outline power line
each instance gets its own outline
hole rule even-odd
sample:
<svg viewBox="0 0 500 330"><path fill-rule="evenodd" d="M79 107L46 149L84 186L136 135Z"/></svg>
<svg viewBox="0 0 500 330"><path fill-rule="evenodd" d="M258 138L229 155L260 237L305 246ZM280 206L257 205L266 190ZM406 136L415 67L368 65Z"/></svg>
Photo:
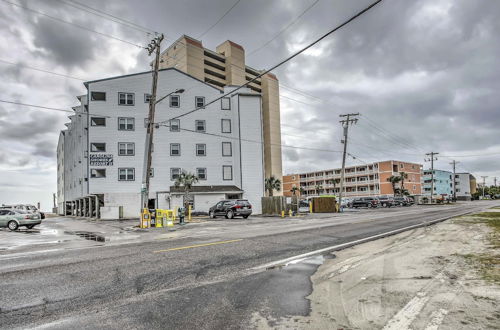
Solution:
<svg viewBox="0 0 500 330"><path fill-rule="evenodd" d="M84 79L73 76L68 75L54 72L29 66L23 64L10 62L2 59L0 59L0 63L1 62L5 64L14 65L22 68L29 69L42 72L59 76L72 79L83 81L87 81Z"/></svg>
<svg viewBox="0 0 500 330"><path fill-rule="evenodd" d="M66 0L56 0L72 7L86 12L103 18L108 20L122 25L135 30L148 34L148 35L153 33L156 34L157 32L121 18L104 12L100 10L91 7L76 1Z"/></svg>
<svg viewBox="0 0 500 330"><path fill-rule="evenodd" d="M287 62L291 60L315 45L327 37L361 16L375 6L383 0L377 0L342 23L329 31L308 45L304 47L290 56L281 61L269 69L264 71L249 81L237 87L231 91L222 95L207 103L205 106L212 104L225 97L234 93L244 87L260 78L264 75L272 71ZM176 116L170 119L176 119L187 115L194 112L202 109L202 107L196 108L183 114ZM164 121L160 123L164 123Z"/></svg>
<svg viewBox="0 0 500 330"><path fill-rule="evenodd" d="M201 38L206 34L213 28L229 13L241 0L237 0L220 18L206 30L197 38Z"/></svg>
<svg viewBox="0 0 500 330"><path fill-rule="evenodd" d="M111 35L93 30L81 25L76 24L44 13L22 5L16 3L10 2L6 0L1 0L8 4L22 8L25 10L30 11L43 16L62 23L74 26L87 31L95 33L99 35L129 44L139 48L145 48L142 46L128 41Z"/></svg>
<svg viewBox="0 0 500 330"><path fill-rule="evenodd" d="M296 22L307 12L316 5L319 1L320 0L316 0L310 5L296 17L288 24L276 34L269 40L259 47L249 52L248 56L250 56L257 52L269 44L277 38L289 28Z"/></svg>
<svg viewBox="0 0 500 330"><path fill-rule="evenodd" d="M100 114L84 112L81 112L73 110L65 109L36 105L24 103L14 101L0 100L0 102L5 103L30 107L43 109L48 110L63 112L65 112L75 114L93 115L101 117L112 118L111 116L108 116ZM114 117L117 118L119 117Z"/></svg>

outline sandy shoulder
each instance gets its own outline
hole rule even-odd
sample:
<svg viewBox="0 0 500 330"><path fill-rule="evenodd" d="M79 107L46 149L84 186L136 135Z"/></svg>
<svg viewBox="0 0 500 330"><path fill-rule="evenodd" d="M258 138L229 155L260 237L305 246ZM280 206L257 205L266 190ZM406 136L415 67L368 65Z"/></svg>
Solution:
<svg viewBox="0 0 500 330"><path fill-rule="evenodd" d="M492 230L485 224L468 222L467 216L444 222L427 228L421 228L357 246L335 253L336 259L327 259L311 278L313 285L313 292L308 298L311 303L311 311L308 317L292 316L286 319L268 320L259 313L254 314L253 323L254 328L295 329L462 329L500 329L500 287L491 281L485 281L481 273L465 256L473 254L483 254L491 251L487 238Z"/></svg>

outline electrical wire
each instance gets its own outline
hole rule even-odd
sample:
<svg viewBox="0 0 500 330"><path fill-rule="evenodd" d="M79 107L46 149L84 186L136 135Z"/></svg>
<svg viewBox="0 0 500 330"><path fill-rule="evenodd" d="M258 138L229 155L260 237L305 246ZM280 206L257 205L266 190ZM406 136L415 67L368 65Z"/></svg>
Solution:
<svg viewBox="0 0 500 330"><path fill-rule="evenodd" d="M41 12L20 4L14 3L6 0L2 0L4 3L9 4L13 6L16 6L25 10L30 11L43 16L62 23L77 27L84 30L95 33L102 36L122 42L140 48L145 48L144 46L136 44L132 42L104 33L93 30L84 26L73 23Z"/></svg>
<svg viewBox="0 0 500 330"><path fill-rule="evenodd" d="M291 60L315 45L324 39L348 24L358 18L378 4L383 0L377 0L342 23L329 31L314 41L270 68L262 72L258 75L249 81L235 88L229 92L224 94L217 98L207 103L206 105L212 104L223 98L228 96L232 94L251 83L255 81L264 75L270 72ZM192 110L185 113L172 118L170 119L176 119L187 115L196 111L202 110L200 108L196 108Z"/></svg>
<svg viewBox="0 0 500 330"><path fill-rule="evenodd" d="M211 30L221 21L241 0L237 0L220 18L206 30L201 34L197 37L199 38L201 38L205 35Z"/></svg>

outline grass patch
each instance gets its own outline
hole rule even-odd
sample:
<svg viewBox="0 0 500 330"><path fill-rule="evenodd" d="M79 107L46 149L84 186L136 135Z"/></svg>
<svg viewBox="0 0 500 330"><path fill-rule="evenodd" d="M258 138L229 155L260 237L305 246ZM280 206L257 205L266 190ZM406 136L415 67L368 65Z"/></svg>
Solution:
<svg viewBox="0 0 500 330"><path fill-rule="evenodd" d="M459 217L457 223L483 223L490 227L493 231L487 236L491 248L485 253L460 255L464 258L471 264L478 269L483 278L486 280L492 281L496 283L500 283L500 212L484 212L476 214L470 215L465 218Z"/></svg>

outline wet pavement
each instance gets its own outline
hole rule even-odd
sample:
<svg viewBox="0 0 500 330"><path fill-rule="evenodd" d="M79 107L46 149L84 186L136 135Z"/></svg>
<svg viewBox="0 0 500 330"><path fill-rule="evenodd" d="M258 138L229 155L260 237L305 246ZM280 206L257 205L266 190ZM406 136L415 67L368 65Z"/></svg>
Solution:
<svg viewBox="0 0 500 330"><path fill-rule="evenodd" d="M310 307L306 297L311 291L310 277L324 259L318 257L284 263L284 267L256 270L263 265L334 245L341 244L411 225L426 223L431 220L484 208L488 202L436 208L411 208L369 212L363 211L349 214L291 219L255 218L249 221L243 220L208 222L188 225L173 232L130 232L142 238L121 244L94 241L62 232L63 237L70 236L81 244L88 244L89 248L63 249L37 254L0 255L0 328L6 329L43 327L50 329L80 328L141 329L172 328L197 329L237 329L254 327L252 318L256 313L269 316L269 320L309 313ZM54 219L43 224L54 229L67 229L69 222L61 224L62 219ZM109 232L119 232L124 224L108 223ZM1 231L0 241L9 232Z"/></svg>

